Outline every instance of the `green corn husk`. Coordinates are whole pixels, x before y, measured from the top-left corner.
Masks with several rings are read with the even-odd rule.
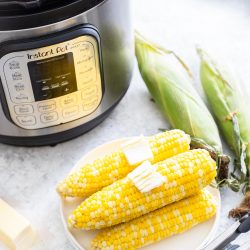
[[[227,166],[229,162],[228,157],[220,157],[222,154],[222,146],[218,130],[213,118],[204,103],[195,89],[193,85],[193,80],[187,67],[179,57],[174,52],[163,49],[147,41],[140,35],[136,33],[136,56],[141,74],[149,90],[155,101],[160,107],[173,128],[177,128],[182,130],[191,135],[192,139],[193,147],[202,147],[207,149],[218,161],[219,174],[216,181],[218,181],[226,178],[227,174]],[[238,186],[231,179],[229,184],[236,191],[238,191]],[[221,168],[222,165],[226,167]]]
[[[230,72],[230,70],[219,64],[204,51],[198,47],[197,51],[201,59],[200,72],[200,76],[203,88],[212,111],[215,117],[217,123],[226,141],[235,153],[236,157],[235,163],[234,176],[244,183],[243,191],[250,191],[250,115],[249,108],[246,102],[246,98],[241,91],[238,81]]]

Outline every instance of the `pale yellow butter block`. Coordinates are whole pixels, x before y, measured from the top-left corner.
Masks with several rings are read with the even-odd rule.
[[[127,142],[122,144],[121,147],[122,148],[126,158],[128,162],[131,166],[142,163],[143,162],[147,160],[151,160],[154,157],[148,141],[144,136],[139,136],[141,137],[130,140]]]
[[[30,249],[35,240],[36,236],[36,235],[32,228],[30,223],[21,215],[5,202],[1,199],[0,200],[0,241],[2,241],[5,245],[11,249],[20,250],[25,250]]]

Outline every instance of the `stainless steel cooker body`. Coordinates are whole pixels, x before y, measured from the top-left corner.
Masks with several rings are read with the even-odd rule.
[[[54,144],[77,136],[89,130],[101,122],[110,112],[121,99],[128,89],[132,74],[134,57],[133,36],[130,14],[130,0],[106,0],[80,14],[46,25],[19,29],[0,30],[0,72],[1,76],[0,135],[0,142],[18,145],[41,145]]]

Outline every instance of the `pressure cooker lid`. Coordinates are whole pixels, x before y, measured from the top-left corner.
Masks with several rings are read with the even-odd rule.
[[[60,8],[69,6],[73,4],[78,3],[89,8],[90,6],[94,6],[99,3],[103,1],[104,0],[50,0],[0,0],[0,15],[3,14],[9,15],[14,14],[12,15],[19,14],[26,14],[42,12],[48,10],[58,9]]]
[[[17,29],[22,29],[40,26],[45,25],[63,20],[74,16],[82,13],[92,8],[105,1],[106,0],[0,0],[0,30]]]
[[[3,10],[3,9],[8,10],[19,9],[23,8],[25,9],[36,8],[41,6],[42,2],[44,2],[44,0],[6,0],[0,0],[0,9]]]

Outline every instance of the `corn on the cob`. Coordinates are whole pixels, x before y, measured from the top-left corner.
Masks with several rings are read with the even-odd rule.
[[[97,234],[97,235],[92,242],[91,249],[94,250],[106,250],[110,249],[115,250],[134,250],[161,240],[172,235],[181,233],[211,218],[216,213],[216,203],[212,195],[206,191],[202,191],[196,195],[164,207],[129,222],[114,227],[108,228]]]
[[[196,149],[183,153],[161,162],[154,165],[157,173],[166,178],[166,182],[162,185],[146,193],[140,192],[128,176],[114,183],[89,197],[79,207],[75,209],[73,213],[69,218],[68,222],[70,227],[80,228],[88,230],[93,229],[98,229],[118,224],[122,222],[126,222],[162,207],[192,195],[196,193],[204,187],[210,184],[216,175],[216,164],[207,151],[200,149]]]
[[[57,190],[62,196],[82,197],[86,197],[96,192],[118,180],[124,177],[135,168],[139,165],[133,166],[129,164],[123,151],[119,150],[111,154],[104,157],[104,158],[95,160],[92,164],[88,164],[70,174],[63,182],[59,183]],[[148,138],[149,145],[153,155],[152,163],[155,163],[183,152],[189,150],[190,137],[181,130],[172,130],[157,134]]]

